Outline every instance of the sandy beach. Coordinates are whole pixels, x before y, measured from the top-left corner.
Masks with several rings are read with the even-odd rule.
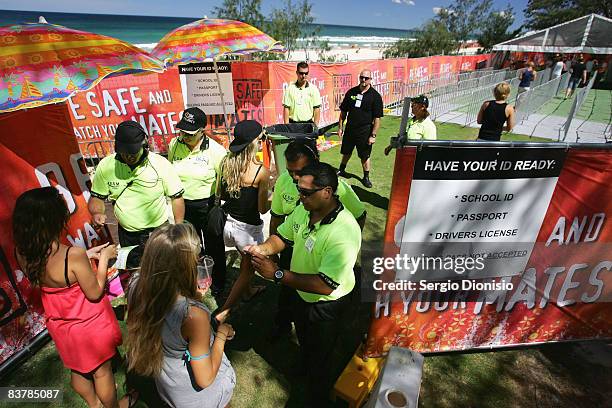
[[[353,47],[335,47],[325,53],[328,56],[336,56],[336,61],[340,62],[366,60],[382,59],[383,57],[384,48],[361,47],[357,45]],[[291,51],[291,54],[287,60],[296,61],[306,60],[314,62],[319,62],[319,56],[317,52],[313,50],[306,51],[302,50]]]

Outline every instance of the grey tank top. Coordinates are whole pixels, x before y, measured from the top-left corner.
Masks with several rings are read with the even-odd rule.
[[[190,363],[185,361],[184,356],[188,343],[182,336],[181,327],[184,321],[188,316],[189,306],[197,307],[205,311],[210,315],[210,311],[202,303],[182,297],[179,298],[165,318],[165,322],[162,329],[163,357],[162,371],[156,379],[156,384],[161,398],[172,407],[190,408],[201,407],[225,407],[230,401],[236,381],[235,373],[224,352],[221,365],[213,383],[204,389],[197,386],[191,372]],[[211,334],[211,347],[214,340],[214,334]]]

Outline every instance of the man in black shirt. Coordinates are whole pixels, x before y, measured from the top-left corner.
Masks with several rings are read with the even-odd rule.
[[[358,156],[361,160],[364,174],[362,181],[365,187],[371,188],[372,184],[369,178],[371,149],[376,140],[376,134],[380,124],[380,119],[383,115],[383,103],[381,95],[371,86],[371,70],[363,70],[359,77],[359,85],[350,89],[346,94],[340,106],[340,112],[338,133],[342,140],[341,152],[342,158],[338,174],[340,176],[347,177],[345,169],[355,147],[357,150]],[[346,119],[346,128],[343,133],[343,126]]]
[[[570,80],[569,78],[568,86],[566,90],[565,99],[569,98],[582,80],[582,84],[586,85],[587,74],[586,67],[584,60],[582,56],[580,56],[577,61],[572,64],[570,69],[571,73]]]

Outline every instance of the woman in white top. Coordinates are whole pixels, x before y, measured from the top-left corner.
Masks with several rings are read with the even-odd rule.
[[[555,57],[556,62],[553,67],[552,78],[550,79],[554,79],[559,77],[563,74],[564,64],[562,60],[560,55],[557,54]]]

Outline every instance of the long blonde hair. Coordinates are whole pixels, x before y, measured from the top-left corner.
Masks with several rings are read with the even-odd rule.
[[[199,252],[200,242],[195,230],[191,224],[177,224],[160,227],[152,233],[145,247],[141,262],[140,275],[134,287],[130,289],[127,325],[128,332],[126,344],[127,351],[128,369],[142,376],[155,376],[160,373],[163,359],[162,340],[162,328],[167,314],[175,303],[179,295],[193,299],[197,299],[197,259]]]
[[[258,142],[256,139],[240,152],[236,153],[230,152],[223,160],[221,165],[222,173],[222,177],[225,187],[225,189],[232,198],[239,198],[242,185],[242,176],[248,171],[250,163],[257,163],[256,156],[258,148]]]

